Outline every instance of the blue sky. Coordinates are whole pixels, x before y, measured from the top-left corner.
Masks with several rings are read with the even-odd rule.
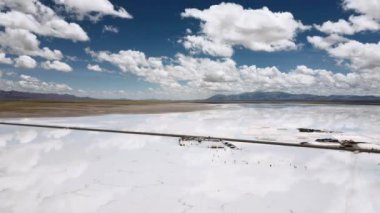
[[[220,93],[226,94],[256,91],[285,91],[295,93],[380,95],[380,46],[379,42],[380,20],[380,0],[348,0],[336,1],[326,0],[313,2],[301,0],[247,0],[243,1],[173,0],[140,1],[94,0],[54,0],[50,1],[34,0],[0,0],[0,89],[40,92],[66,93],[103,98],[155,98],[184,99],[201,98]]]

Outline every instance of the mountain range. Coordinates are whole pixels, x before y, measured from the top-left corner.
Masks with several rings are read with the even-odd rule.
[[[294,94],[282,92],[248,92],[246,93],[237,94],[231,95],[226,95],[218,94],[204,100],[199,100],[202,102],[252,102],[288,101],[311,102],[371,102],[380,103],[380,96],[366,96],[344,95],[332,95],[326,96],[306,94]],[[66,94],[44,93],[35,93],[15,91],[0,91],[0,101],[23,100],[44,100],[55,101],[96,100],[88,97],[80,97],[72,95]]]
[[[65,94],[45,93],[32,93],[28,92],[12,91],[1,91],[0,89],[0,100],[2,101],[23,100],[44,100],[59,101],[80,100],[91,100],[91,98],[85,97],[79,97],[72,95]]]
[[[261,101],[325,101],[329,102],[338,101],[354,101],[361,102],[359,101],[369,102],[373,101],[374,102],[380,102],[380,97],[376,96],[365,96],[343,95],[332,95],[326,96],[306,94],[294,94],[282,92],[249,92],[245,93],[230,95],[215,95],[205,100],[211,102],[238,102]]]

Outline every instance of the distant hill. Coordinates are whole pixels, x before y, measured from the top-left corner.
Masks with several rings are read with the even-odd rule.
[[[54,100],[58,101],[73,100],[92,100],[91,98],[85,97],[78,97],[73,95],[63,94],[43,93],[31,93],[27,92],[11,91],[0,91],[0,100],[4,101],[6,100],[10,101],[11,100]]]
[[[293,94],[282,92],[247,92],[249,93],[244,93],[232,95],[215,95],[205,100],[207,101],[214,102],[227,102],[262,101],[325,101],[329,102],[340,101],[345,102],[343,101],[354,102],[352,101],[361,102],[361,101],[368,102],[380,102],[380,97],[376,96],[364,96],[342,95],[335,95],[325,96],[306,94]]]

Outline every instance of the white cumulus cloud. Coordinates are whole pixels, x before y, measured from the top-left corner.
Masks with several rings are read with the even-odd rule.
[[[101,67],[99,65],[95,64],[96,65],[88,64],[87,67],[87,69],[93,71],[98,72],[102,72],[103,71]]]
[[[125,18],[129,19],[133,17],[122,7],[118,8],[114,8],[116,7],[108,0],[80,0],[82,1],[74,0],[55,0],[53,1],[57,4],[64,5],[65,8],[69,11],[74,13],[78,15],[79,18],[84,18],[82,17],[88,16],[92,18],[97,18],[96,16],[92,16],[91,13],[97,13],[98,16],[102,16],[107,15],[115,16],[121,18]]]
[[[37,62],[32,58],[31,57],[26,55],[22,55],[15,59],[15,67],[19,68],[32,69],[36,67],[37,66]]]
[[[347,41],[349,40],[341,36],[334,34],[333,34],[326,37],[316,36],[308,36],[307,39],[309,43],[320,49],[325,49],[329,48],[334,45],[338,43]]]
[[[183,42],[183,46],[187,49],[192,53],[194,54],[199,53],[205,53],[214,56],[232,57],[234,51],[232,46],[221,42],[210,40],[203,36],[199,36],[189,35],[184,38]]]
[[[313,25],[320,31],[329,34],[342,34],[352,35],[359,32],[366,31],[370,31],[375,32],[380,30],[380,0],[365,0],[367,1],[359,0],[343,0],[342,7],[346,10],[353,10],[361,15],[351,15],[348,20],[340,19],[337,21],[327,21],[320,25]]]
[[[354,61],[355,56],[340,56],[352,61],[352,67],[361,65],[362,69],[353,69],[353,71],[345,74],[322,69],[313,69],[303,65],[298,66],[294,69],[289,71],[281,71],[276,66],[268,67],[258,67],[254,65],[244,65],[238,66],[236,62],[229,58],[215,59],[196,57],[181,54],[177,54],[174,58],[163,58],[148,57],[142,52],[131,50],[125,50],[114,53],[103,51],[97,52],[87,49],[87,52],[95,59],[101,62],[108,62],[118,67],[121,72],[125,72],[133,74],[148,82],[154,83],[159,85],[161,89],[155,92],[166,97],[191,98],[205,97],[217,93],[235,93],[260,90],[269,91],[284,91],[296,93],[328,94],[379,94],[380,86],[378,82],[380,79],[380,73],[370,72],[370,65],[358,61]],[[327,41],[325,45],[328,46],[334,39],[339,40],[339,38],[331,38],[332,41]],[[375,63],[374,56],[369,60]]]
[[[366,1],[358,0],[344,0],[342,4],[343,9],[348,10],[353,10],[360,15],[351,15],[348,20],[340,19],[336,22],[332,21],[327,21],[320,25],[314,25],[318,30],[330,35],[325,37],[319,36],[308,36],[307,39],[314,47],[324,50],[332,57],[336,59],[339,64],[347,65],[355,72],[371,72],[377,79],[377,72],[380,72],[380,42],[374,43],[367,43],[342,37],[342,35],[353,35],[362,31],[379,32],[380,28],[380,0],[370,0]]]
[[[177,82],[176,82],[170,77],[168,72],[164,68],[162,58],[150,57],[146,57],[144,53],[139,51],[129,50],[122,50],[117,53],[113,53],[105,51],[96,52],[86,48],[86,52],[90,54],[94,58],[100,61],[105,61],[115,65],[120,68],[121,72],[128,72],[136,75],[145,79],[146,81],[154,83],[166,84],[168,86],[173,86],[171,87],[179,86]]]
[[[69,85],[61,83],[43,81],[37,78],[27,75],[16,75],[15,73],[16,79],[11,79],[1,78],[0,81],[0,90],[4,90],[8,91],[12,90],[21,91],[31,92],[54,93],[68,93],[73,91],[73,90]]]
[[[343,3],[343,7],[348,10],[353,10],[357,12],[357,13],[364,14],[377,20],[380,20],[380,1],[378,0],[344,0]]]
[[[309,42],[319,49],[326,50],[329,55],[343,62],[347,61],[349,66],[354,70],[361,71],[380,72],[380,42],[376,43],[362,43],[358,41],[346,39],[335,35],[330,36],[326,37],[315,36],[307,38]]]
[[[236,81],[238,77],[236,71],[236,63],[232,60],[227,58],[223,59],[214,60],[207,58],[195,58],[181,54],[177,54],[173,59],[166,58],[148,57],[142,52],[131,50],[123,50],[116,53],[112,53],[105,51],[96,52],[87,49],[87,51],[96,60],[108,62],[118,67],[122,72],[136,75],[151,83],[156,83],[164,87],[171,88],[177,88],[181,87],[179,81],[195,81],[200,80],[208,82],[229,82]]]
[[[362,43],[354,40],[350,40],[349,42],[341,43],[334,47],[328,50],[329,54],[336,58],[349,61],[351,66],[356,70],[365,71],[376,71],[380,72],[380,42],[376,43]]]
[[[55,13],[52,9],[46,6],[38,1],[17,1],[15,2],[2,0],[2,3],[0,3],[0,8],[10,8],[10,10],[5,12],[0,12],[0,25],[5,27],[23,29],[27,30],[40,35],[68,39],[75,41],[86,41],[90,39],[87,34],[77,23],[70,23],[66,21]]]
[[[0,63],[5,64],[11,64],[13,63],[12,59],[7,57],[6,54],[0,51]]]
[[[69,65],[65,63],[60,61],[55,60],[53,61],[48,61],[44,62],[41,64],[42,68],[46,69],[51,70],[51,69],[64,72],[70,72],[72,71],[72,67]]]
[[[361,16],[350,16],[348,21],[341,19],[336,22],[328,21],[325,22],[321,25],[315,25],[316,28],[320,31],[329,34],[344,34],[351,35],[359,32],[366,31],[376,31],[380,30],[380,23],[377,21],[367,16],[363,15]]]
[[[201,21],[201,27],[200,34],[203,38],[196,37],[189,35],[184,38],[184,46],[192,51],[197,51],[213,55],[230,56],[232,47],[237,46],[241,46],[254,51],[264,51],[271,52],[275,51],[296,49],[297,45],[295,42],[295,38],[298,32],[308,29],[308,27],[304,25],[299,21],[295,20],[293,16],[290,12],[271,12],[268,8],[264,7],[260,9],[245,9],[240,5],[233,3],[222,3],[218,5],[214,5],[207,9],[201,10],[193,8],[186,10],[180,15],[185,18],[194,18]],[[222,47],[217,47],[222,44]]]
[[[40,43],[36,35],[26,30],[22,29],[16,29],[6,28],[4,32],[0,32],[0,45],[9,52],[13,54],[19,55],[23,55],[38,56],[48,59],[54,60],[55,59],[60,59],[63,57],[61,51],[57,50],[52,50],[47,47],[40,48]]]

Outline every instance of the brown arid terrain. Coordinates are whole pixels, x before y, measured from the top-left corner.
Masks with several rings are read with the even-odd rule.
[[[59,117],[82,116],[107,114],[150,113],[186,112],[211,109],[217,105],[198,103],[167,101],[154,101],[146,100],[142,101],[120,100],[81,100],[79,101],[0,101],[0,118],[40,117]]]

